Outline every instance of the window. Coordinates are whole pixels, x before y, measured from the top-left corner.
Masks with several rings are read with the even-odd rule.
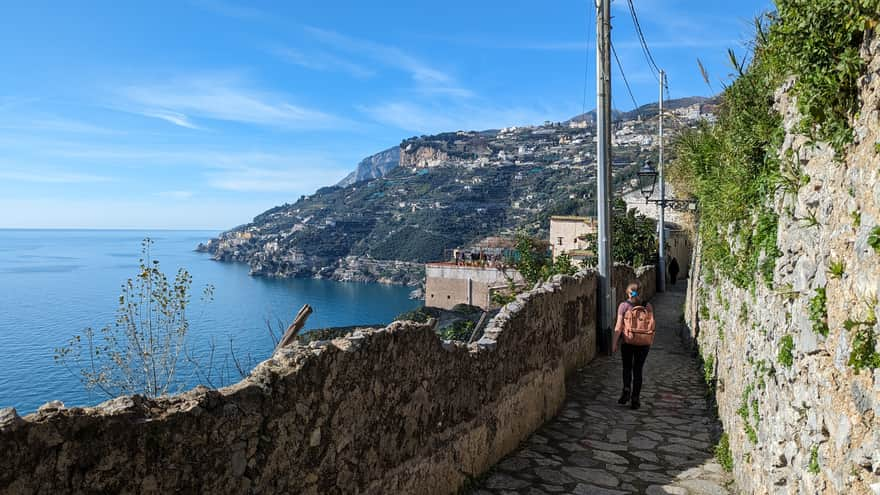
[[[560,245],[560,247],[563,243],[563,238],[561,237],[556,238],[558,239],[558,245]]]

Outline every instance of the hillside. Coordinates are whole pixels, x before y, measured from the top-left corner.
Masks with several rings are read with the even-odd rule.
[[[363,159],[358,165],[355,170],[335,185],[342,187],[348,186],[354,183],[381,177],[399,165],[400,153],[400,149],[398,145]]]
[[[709,98],[698,96],[693,96],[674,99],[664,100],[664,108],[672,111],[681,110],[702,112],[708,114],[714,114],[720,101],[718,96]],[[643,118],[653,118],[657,116],[659,109],[657,101],[648,104],[642,105],[635,109],[625,112],[617,110],[612,111],[612,122],[636,120],[640,115]],[[590,110],[592,111],[572,117],[568,122],[581,122],[586,121],[590,123],[595,123],[596,110]]]
[[[366,179],[323,188],[295,203],[278,206],[257,216],[254,221],[226,232],[199,247],[219,260],[247,262],[256,276],[313,276],[343,280],[378,280],[382,282],[416,284],[422,277],[422,263],[444,258],[448,249],[465,246],[489,235],[510,234],[521,227],[536,235],[546,236],[549,216],[559,214],[590,214],[594,210],[595,168],[594,129],[588,124],[549,123],[545,125],[474,132],[459,131],[405,139],[396,152],[389,150],[365,159],[352,175]],[[638,167],[655,152],[656,116],[616,122],[614,136],[614,184],[617,191],[628,189]],[[704,118],[698,105],[688,118],[668,118],[670,133]],[[396,153],[399,157],[398,167],[389,167]],[[370,178],[381,170],[382,177]]]

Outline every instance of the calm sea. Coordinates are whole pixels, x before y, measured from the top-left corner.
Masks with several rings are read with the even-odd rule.
[[[53,360],[54,350],[86,327],[100,328],[113,322],[121,284],[136,273],[142,238],[149,236],[155,241],[152,253],[170,279],[181,266],[192,274],[194,303],[189,311],[191,327],[187,340],[188,347],[200,353],[206,352],[212,339],[218,344],[218,355],[227,352],[230,336],[237,356],[259,362],[271,354],[273,345],[264,320],[281,318],[288,324],[303,304],[310,304],[314,310],[305,329],[389,322],[397,314],[417,307],[419,302],[408,299],[410,289],[402,287],[305,279],[281,280],[249,277],[247,265],[213,262],[208,255],[194,252],[193,248],[216,232],[183,231],[0,230],[0,407],[14,406],[21,414],[33,411],[48,400],[60,400],[69,406],[93,405],[107,398],[96,393],[88,393],[76,378]],[[204,307],[196,300],[206,284],[215,286],[214,301]],[[186,387],[193,386],[199,382],[185,364]]]

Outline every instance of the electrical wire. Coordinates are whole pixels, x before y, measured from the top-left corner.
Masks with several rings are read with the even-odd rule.
[[[613,43],[611,43],[612,52],[616,61],[618,68],[628,93],[634,106],[633,109],[638,110],[639,106],[635,98],[625,74],[625,73]]]
[[[627,2],[635,29],[639,39],[642,50],[655,78],[659,81],[658,74],[660,70],[651,53],[639,22],[633,2],[633,0],[627,0]]]

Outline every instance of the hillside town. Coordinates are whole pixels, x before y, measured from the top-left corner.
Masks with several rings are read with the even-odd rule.
[[[424,263],[446,259],[447,250],[467,247],[489,236],[511,236],[520,229],[540,238],[548,238],[551,216],[594,214],[595,164],[595,131],[590,114],[566,121],[485,131],[460,131],[405,139],[400,145],[398,166],[391,167],[387,160],[398,155],[382,151],[382,170],[376,170],[376,160],[368,158],[361,163],[371,169],[353,174],[368,179],[324,188],[293,203],[273,208],[256,217],[253,222],[226,232],[198,246],[218,260],[249,263],[253,275],[277,277],[311,277],[347,281],[376,281],[417,286],[424,282]],[[656,155],[657,105],[622,114],[614,124],[614,186],[616,193],[638,203],[639,198],[631,193],[640,164]],[[666,126],[670,140],[683,129],[694,127],[702,120],[714,120],[714,101],[691,98],[671,101]]]

